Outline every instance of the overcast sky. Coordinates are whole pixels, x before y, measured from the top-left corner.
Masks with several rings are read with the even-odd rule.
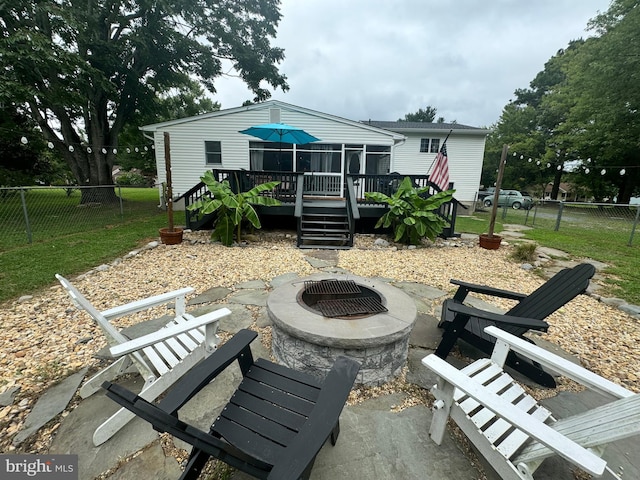
[[[608,8],[610,0],[283,0],[281,7],[282,18],[277,37],[271,44],[285,49],[285,59],[279,70],[287,76],[290,89],[286,94],[277,89],[272,98],[353,120],[395,120],[428,105],[433,106],[445,120],[478,127],[487,127],[495,123],[516,89],[525,88],[550,58],[571,40],[591,35],[586,31],[587,21]],[[253,96],[238,79],[219,79],[215,99],[225,108],[237,107]]]

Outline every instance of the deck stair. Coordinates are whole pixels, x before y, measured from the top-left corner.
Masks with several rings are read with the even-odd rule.
[[[297,246],[301,248],[318,249],[350,249],[353,245],[353,228],[350,228],[350,221],[345,202],[331,201],[304,201],[302,207],[302,213],[299,219],[298,224]]]

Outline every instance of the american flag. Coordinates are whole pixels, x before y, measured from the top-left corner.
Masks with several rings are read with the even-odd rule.
[[[446,139],[439,151],[434,162],[434,166],[429,178],[430,181],[440,187],[443,191],[448,189],[449,183],[448,158],[447,156]]]

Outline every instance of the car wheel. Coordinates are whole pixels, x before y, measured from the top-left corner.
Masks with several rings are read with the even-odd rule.
[[[486,199],[485,201],[484,199],[484,206],[489,207],[493,204],[492,203],[491,200]]]
[[[516,210],[520,209],[521,207],[521,203],[519,202],[515,202],[512,204],[512,208]]]

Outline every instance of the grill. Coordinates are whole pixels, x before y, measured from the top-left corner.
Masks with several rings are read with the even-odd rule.
[[[317,281],[305,281],[304,300],[306,304],[318,310],[326,317],[339,317],[374,314],[387,311],[376,294],[370,290],[364,292],[353,280],[342,280],[329,279]]]
[[[344,281],[332,279],[326,279],[328,280],[312,281],[304,281],[305,289],[305,293],[313,295],[328,295],[351,294],[356,294],[361,292],[360,287],[352,280],[344,280]]]
[[[334,317],[371,314],[386,312],[387,308],[382,305],[379,300],[374,297],[364,297],[360,298],[350,298],[330,300],[321,300],[316,303],[316,306],[325,317]]]

